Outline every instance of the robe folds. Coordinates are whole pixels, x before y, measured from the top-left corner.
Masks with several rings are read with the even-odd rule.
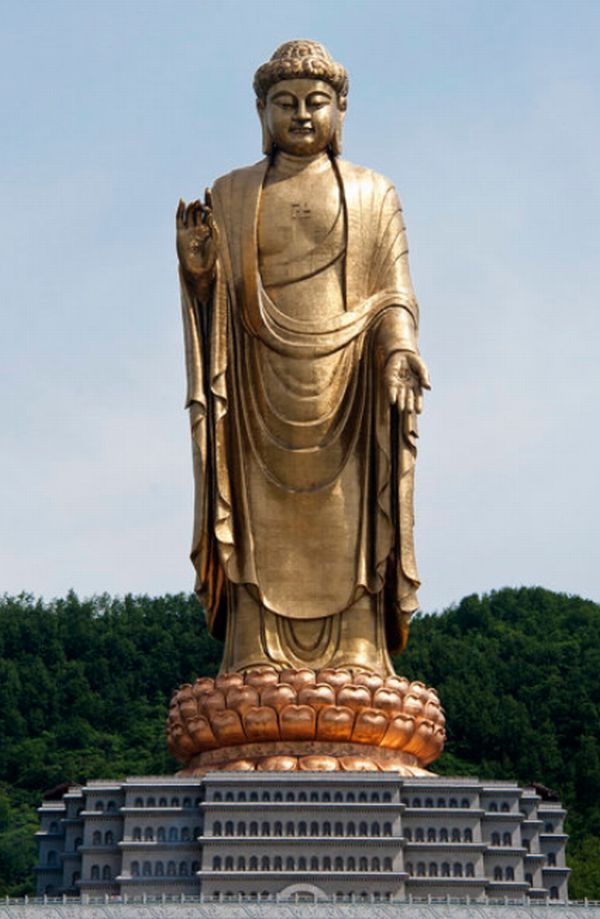
[[[383,176],[340,160],[333,161],[342,193],[345,222],[344,290],[345,310],[333,316],[324,309],[322,318],[290,318],[264,289],[260,275],[257,230],[261,195],[269,159],[219,178],[212,189],[214,218],[218,229],[218,256],[209,303],[197,302],[182,276],[182,298],[188,386],[186,405],[192,406],[192,438],[195,481],[195,511],[192,559],[197,575],[196,589],[205,608],[211,634],[223,638],[228,613],[226,584],[245,585],[263,608],[289,620],[323,619],[348,611],[362,596],[378,597],[388,649],[395,652],[405,644],[409,617],[417,607],[416,590],[419,584],[413,549],[413,489],[417,419],[390,408],[383,385],[383,364],[395,350],[416,350],[418,310],[410,279],[402,214],[393,186]]]

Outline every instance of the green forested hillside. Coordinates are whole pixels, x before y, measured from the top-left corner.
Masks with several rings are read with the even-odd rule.
[[[27,596],[0,599],[0,895],[31,893],[37,804],[44,790],[64,781],[174,771],[164,743],[164,721],[171,690],[180,683],[217,670],[221,646],[208,637],[196,599],[187,595],[114,599],[106,595],[83,601],[72,595],[46,604]],[[449,737],[446,752],[436,767],[441,772],[540,782],[556,790],[569,809],[571,896],[600,897],[600,605],[536,588],[504,589],[483,597],[472,596],[439,615],[421,615],[414,621],[408,653],[395,661],[398,671],[436,686],[447,713]]]

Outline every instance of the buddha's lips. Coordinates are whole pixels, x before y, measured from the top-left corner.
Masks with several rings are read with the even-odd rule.
[[[313,134],[315,129],[311,128],[292,128],[291,130],[290,128],[290,133],[295,134]]]

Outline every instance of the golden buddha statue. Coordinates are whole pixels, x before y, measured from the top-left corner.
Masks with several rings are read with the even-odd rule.
[[[342,128],[348,93],[348,74],[318,42],[300,40],[284,43],[257,72],[254,80],[265,158],[218,179],[203,201],[178,205],[177,228],[196,495],[192,559],[198,576],[196,585],[212,634],[224,640],[221,684],[239,688],[249,673],[257,687],[280,681],[281,674],[321,673],[371,674],[374,681],[396,680],[389,654],[405,647],[410,617],[417,607],[418,580],[413,549],[413,493],[416,421],[429,380],[417,348],[418,310],[409,272],[405,230],[397,194],[388,179],[340,159]]]

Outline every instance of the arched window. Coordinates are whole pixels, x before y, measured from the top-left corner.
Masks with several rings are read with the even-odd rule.
[[[383,803],[384,802],[391,802],[391,794],[389,791],[385,791],[382,796]]]
[[[173,797],[171,800],[171,807],[178,807],[180,806],[180,802],[179,797]]]
[[[263,821],[261,827],[261,835],[264,836],[269,836],[270,834],[270,825],[268,821]]]
[[[552,867],[556,866],[556,854],[553,852],[549,852],[547,855],[547,862],[548,866]]]
[[[280,802],[284,799],[282,799],[282,794],[280,791],[276,791],[274,794],[274,801],[279,802]]]
[[[492,846],[496,846],[500,845],[500,834],[497,832],[493,832],[491,835],[491,844]]]
[[[264,855],[261,860],[261,870],[264,871],[269,871],[270,869],[270,860],[268,856]]]
[[[246,861],[244,856],[243,855],[238,857],[237,864],[237,870],[240,871],[245,871],[246,867]]]
[[[426,876],[426,866],[424,862],[419,862],[417,865],[417,877],[422,877]]]
[[[105,880],[110,880],[112,876],[111,871],[111,869],[109,865],[105,865],[102,870],[102,879]]]
[[[489,811],[492,812],[496,812],[498,811],[498,807],[497,803],[493,801],[493,802],[490,803],[489,807]]]
[[[463,869],[462,864],[458,862],[454,864],[453,869],[453,876],[456,877],[462,877],[463,875]]]
[[[246,795],[245,791],[241,790],[243,791],[239,791],[237,797],[238,801],[243,802],[241,801],[245,802],[246,800]]]
[[[328,820],[323,823],[323,835],[326,836],[331,836],[331,824]]]
[[[95,804],[95,811],[99,812],[103,812],[104,810],[104,803],[102,800],[98,800]]]
[[[164,874],[164,865],[162,861],[157,861],[155,865],[154,871],[154,875],[157,877],[162,877]]]
[[[433,827],[429,827],[427,833],[427,841],[430,842],[435,842],[436,840],[436,829]]]
[[[362,871],[368,871],[368,860],[365,856],[361,856],[359,859],[359,870]]]
[[[417,797],[413,799],[412,803],[412,807],[416,808],[420,808],[421,806],[421,798]]]
[[[350,791],[349,793],[348,791],[346,798],[347,802],[352,803],[356,802],[355,801],[355,797],[354,793]]]
[[[405,869],[408,874],[412,876],[413,874],[413,866],[412,862],[406,862],[405,865]]]
[[[307,801],[307,796],[305,791],[300,791],[298,797],[298,801],[302,801],[303,802]]]
[[[504,846],[511,846],[512,844],[512,836],[510,832],[503,832],[502,842]]]
[[[177,842],[178,840],[178,831],[177,827],[174,826],[169,828],[169,842]]]
[[[494,870],[494,880],[497,881],[502,881],[503,879],[503,875],[502,868],[500,867],[495,867]]]
[[[182,842],[186,842],[191,840],[191,833],[189,827],[185,827],[181,829],[181,833],[180,838]]]
[[[438,798],[437,803],[437,807],[440,808],[445,808],[446,806],[446,800],[443,798]]]
[[[101,879],[100,878],[100,869],[99,865],[92,865],[90,875],[90,877],[92,881]]]
[[[530,851],[530,840],[528,839],[523,839],[522,842],[523,847],[528,851]]]
[[[226,856],[225,859],[225,870],[230,870],[230,871],[234,870],[234,861],[233,856]]]
[[[374,836],[379,836],[380,834],[380,824],[377,822],[373,822],[371,828],[371,834]]]
[[[176,875],[176,866],[175,861],[172,860],[168,862],[167,867],[167,876],[172,877]]]
[[[358,796],[358,802],[361,803],[366,803],[367,801],[367,797],[366,792],[362,791],[361,791]]]
[[[449,801],[449,807],[452,808],[457,808],[458,806],[458,802],[456,798],[451,798]]]
[[[282,857],[280,856],[275,856],[274,859],[273,866],[274,870],[278,871],[282,870],[283,865],[282,862]]]
[[[356,862],[354,857],[350,856],[347,860],[347,870],[352,871],[356,870]]]
[[[237,835],[240,836],[245,836],[246,834],[246,826],[245,822],[241,821],[237,823]],[[182,838],[183,840],[183,836],[182,834]]]
[[[425,799],[425,805],[423,805],[427,808],[433,808],[434,805],[433,800],[431,797],[429,797]]]
[[[326,871],[330,871],[332,870],[332,866],[331,857],[327,855],[323,857],[323,870]]]
[[[80,872],[77,871],[72,874],[71,883],[71,887],[76,887],[81,877]]]
[[[318,794],[315,790],[310,793],[310,801],[313,802],[317,802],[319,799]]]
[[[249,829],[249,835],[252,836],[258,836],[258,822],[253,820],[250,824]]]
[[[143,864],[142,869],[142,873],[144,877],[148,877],[152,875],[152,866],[150,861],[144,861]]]
[[[183,800],[183,807],[186,808],[191,808],[192,806],[192,801],[190,797],[185,797]]]
[[[334,826],[334,835],[337,837],[342,836],[344,835],[343,830],[343,826],[342,822],[337,821]]]
[[[286,859],[286,870],[289,871],[293,871],[294,869],[294,860],[292,856],[288,856]]]
[[[298,835],[301,836],[306,836],[307,834],[307,826],[306,822],[302,821],[301,821],[298,826]]]
[[[179,867],[179,876],[187,876],[188,874],[188,866],[187,862],[181,861]]]
[[[144,841],[153,841],[153,828],[151,827],[146,827],[144,831]]]
[[[334,795],[334,801],[337,802],[342,802],[343,800],[343,795],[341,791],[337,791]]]
[[[475,876],[474,867],[473,863],[467,863],[465,872],[465,876],[469,878],[473,878]]]
[[[142,831],[141,827],[135,827],[133,828],[132,837],[134,841],[141,841],[142,837]]]
[[[324,791],[322,797],[323,802],[330,802],[331,800],[331,796],[329,792],[328,791]]]
[[[249,862],[249,870],[252,871],[257,871],[258,869],[258,856],[254,855],[250,857]]]
[[[163,797],[162,796],[159,800],[159,807],[167,807],[168,805],[168,803],[167,798]]]
[[[441,828],[439,832],[439,836],[440,842],[448,842],[449,837],[447,828]]]
[[[466,828],[464,832],[464,841],[469,843],[473,841],[473,836],[472,831],[470,828]]]
[[[429,865],[429,876],[432,877],[437,877],[438,875],[438,868],[437,863],[433,862],[432,861]]]
[[[508,803],[506,802],[502,802],[501,807],[501,812],[509,812],[510,808]]]
[[[423,842],[424,840],[424,831],[422,827],[420,827],[416,829],[415,834],[415,841],[418,842]]]
[[[310,862],[310,867],[311,871],[317,871],[319,868],[319,864],[318,857],[316,856],[312,856]]]
[[[232,791],[227,791],[225,795],[225,801],[230,802],[234,801],[234,796]]]
[[[216,790],[215,790],[213,794],[213,801],[217,802],[221,802],[222,800],[222,795],[220,791]]]
[[[559,899],[559,894],[558,889],[555,885],[550,888],[550,898],[553,899]]]
[[[105,845],[111,846],[114,845],[114,833],[110,830],[109,830],[105,833],[104,840]]]
[[[258,795],[256,791],[251,791],[250,793],[249,800],[252,802],[257,802],[258,800]]]
[[[302,871],[306,871],[307,869],[307,864],[306,859],[304,856],[300,856],[298,860],[298,870]]]
[[[74,848],[76,852],[83,843],[83,839],[81,837],[77,837],[74,841]]]
[[[282,836],[283,834],[283,827],[281,821],[275,821],[274,825],[273,826],[273,835],[278,836]]]
[[[468,798],[463,798],[461,802],[461,808],[465,808],[466,809],[470,808],[470,802]]]
[[[220,821],[215,821],[213,824],[213,831],[212,835],[217,836],[221,836],[222,834],[222,825]]]
[[[529,886],[533,886],[533,877],[531,873],[525,873],[525,881]]]
[[[233,821],[226,821],[225,826],[225,835],[228,836],[233,836],[234,834],[234,826]]]
[[[406,840],[409,842],[413,841],[412,840],[412,830],[410,827],[406,827],[404,831],[404,835]]]
[[[93,832],[92,839],[92,845],[96,846],[101,845],[102,840],[102,836],[100,831],[97,830]],[[49,853],[49,855],[51,854],[55,854],[53,853]]]
[[[368,834],[368,826],[366,822],[365,821],[361,821],[359,825],[359,835],[362,836],[367,836]]]
[[[452,842],[460,842],[461,834],[460,836],[460,831],[458,828],[454,828],[453,827],[451,836]]]
[[[262,801],[270,801],[270,792],[268,791],[263,791],[262,796]]]
[[[441,868],[441,876],[444,877],[450,877],[450,864],[446,862],[443,862]]]
[[[509,866],[508,865],[505,872],[505,876],[507,881],[514,881],[514,871],[513,867]]]
[[[59,826],[57,822],[56,821],[52,821],[49,826],[48,831],[51,834],[57,834],[59,831]]]
[[[355,836],[356,834],[356,827],[353,821],[350,821],[347,826],[347,836]]]
[[[386,836],[391,836],[392,834],[392,824],[389,822],[385,822],[383,828],[383,835]]]
[[[212,862],[212,866],[213,870],[217,870],[220,871],[222,866],[222,861],[221,856],[218,855],[213,857]]]
[[[344,867],[343,858],[339,856],[337,856],[334,861],[334,869],[337,871],[343,871]]]
[[[295,826],[293,822],[292,821],[288,821],[286,825],[286,835],[289,836],[294,836],[295,834]]]
[[[371,870],[374,871],[379,872],[381,869],[381,865],[379,857],[373,857],[371,860]]]
[[[137,861],[132,861],[130,869],[131,875],[133,877],[138,877],[140,873],[140,869],[139,862]]]
[[[193,861],[191,867],[191,871],[194,875],[195,874],[200,870],[200,865],[199,861]]]
[[[554,832],[554,826],[552,822],[546,822],[544,828],[544,833],[548,834]]]
[[[288,791],[286,795],[286,801],[291,802],[295,801],[295,796],[293,792],[292,791]]]
[[[384,858],[383,863],[383,867],[385,871],[392,871],[393,869],[393,865],[392,858],[388,856]]]

